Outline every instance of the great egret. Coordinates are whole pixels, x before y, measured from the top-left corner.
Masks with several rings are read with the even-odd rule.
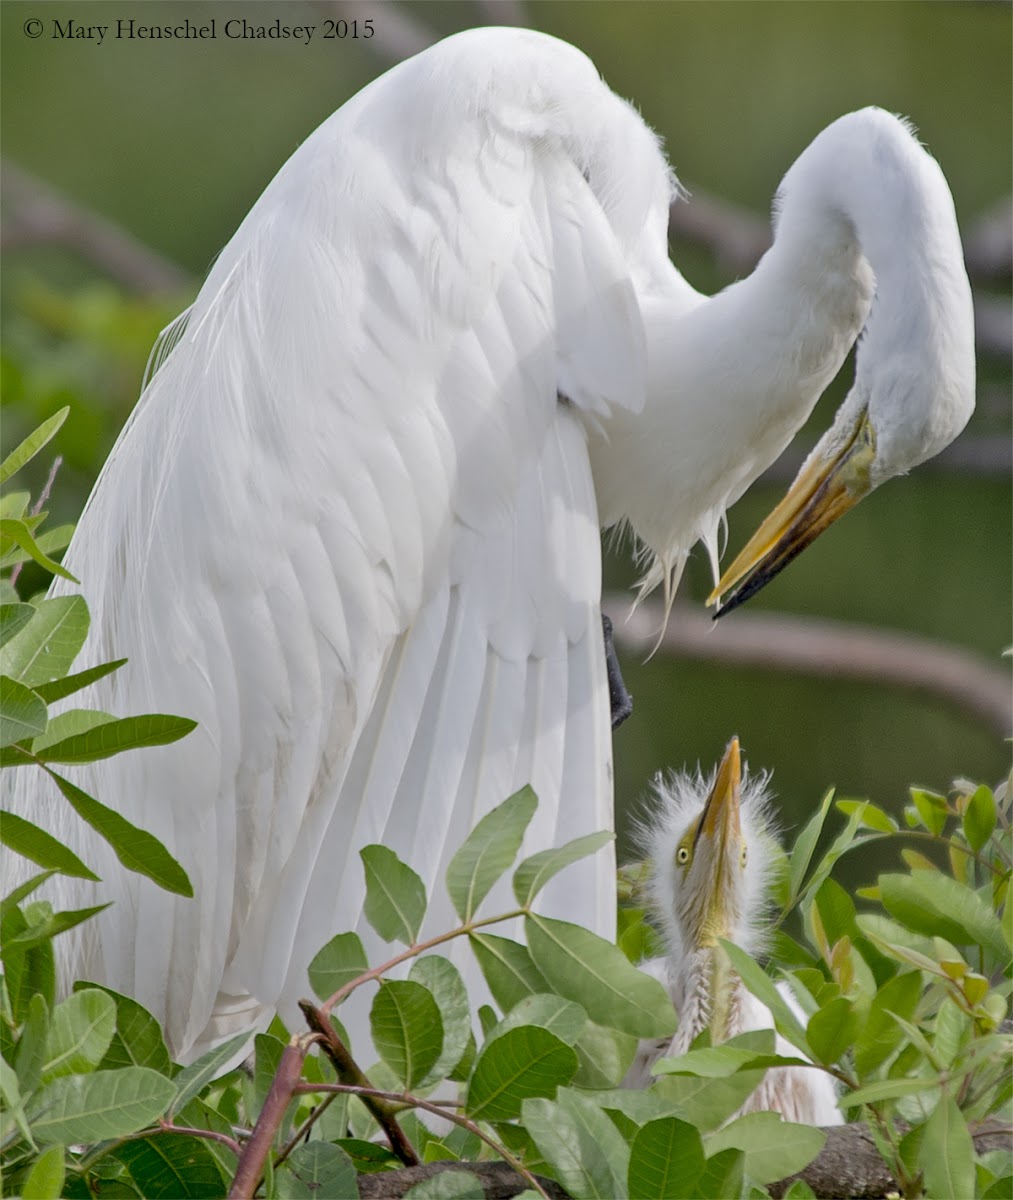
[[[710,1030],[713,1045],[746,1031],[774,1028],[770,1010],[747,990],[731,967],[718,939],[728,940],[754,954],[763,948],[772,844],[766,778],[741,773],[739,740],[733,737],[719,767],[706,785],[700,776],[678,775],[658,784],[659,811],[644,828],[644,849],[654,863],[650,886],[651,903],[661,923],[669,954],[642,964],[643,969],[666,985],[680,1019],[673,1038],[642,1042],[623,1086],[638,1088],[652,1083],[651,1067],[659,1059],[684,1054],[701,1031]],[[770,1069],[739,1111],[774,1110],[790,1120],[822,1126],[843,1123],[832,1078],[817,1068],[795,1066]],[[800,1053],[778,1034],[777,1053],[796,1058]],[[797,1010],[797,1003],[786,983],[778,985],[788,1003]]]
[[[96,685],[83,702],[118,713],[169,710],[200,721],[185,744],[81,767],[79,782],[161,838],[189,871],[197,899],[177,900],[117,866],[89,830],[50,814],[57,800],[32,777],[19,780],[16,807],[69,841],[105,877],[99,893],[115,905],[61,940],[62,969],[134,995],[164,1022],[172,1052],[184,1062],[232,1032],[264,1027],[279,1007],[291,1018],[311,956],[334,931],[365,927],[359,847],[382,840],[419,872],[433,896],[423,933],[448,928],[453,919],[440,882],[451,852],[476,819],[525,782],[542,797],[525,845],[528,851],[613,825],[608,691],[600,616],[600,526],[627,520],[656,561],[649,578],[671,591],[692,544],[702,538],[714,558],[723,511],[786,446],[867,321],[855,386],[834,429],[858,428],[869,445],[856,457],[871,485],[937,451],[960,431],[973,405],[972,313],[951,198],[941,171],[900,120],[872,108],[835,121],[793,165],[780,192],[776,242],[752,276],[710,299],[692,289],[667,259],[667,219],[676,184],[654,134],[576,48],[537,32],[491,28],[458,34],[393,68],[328,118],[280,170],[217,260],[191,309],[165,333],[151,377],[93,492],[67,555],[95,614],[83,665],[127,654],[130,667]],[[544,909],[613,934],[614,860],[603,852],[546,888]],[[80,908],[96,893],[84,883],[54,879],[55,901]]]

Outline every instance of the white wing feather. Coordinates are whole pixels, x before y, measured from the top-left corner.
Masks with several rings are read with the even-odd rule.
[[[526,842],[529,851],[612,824],[610,738],[601,633],[598,518],[586,447],[586,421],[644,403],[644,335],[635,291],[660,270],[671,178],[651,133],[571,46],[521,31],[480,31],[451,39],[380,78],[323,124],[274,179],[218,260],[104,469],[67,557],[94,611],[84,665],[127,654],[130,664],[83,699],[119,714],[167,710],[200,721],[185,743],[76,769],[74,780],[160,837],[190,873],[196,899],[179,900],[121,868],[36,779],[21,771],[16,806],[76,846],[105,882],[58,881],[58,902],[83,905],[93,894],[117,903],[64,941],[63,969],[134,995],[164,1021],[174,1055],[185,1061],[235,1030],[263,1026],[278,1005],[291,1022],[310,956],[334,933],[363,926],[360,847],[381,840],[419,871],[433,899],[425,929],[434,933],[452,920],[440,879],[450,855],[476,820],[517,787],[532,782],[542,802]],[[546,892],[545,910],[613,932],[613,861],[604,852]]]

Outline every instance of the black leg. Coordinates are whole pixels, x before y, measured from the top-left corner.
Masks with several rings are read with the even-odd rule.
[[[615,650],[613,636],[613,626],[609,617],[602,614],[603,631],[611,711],[611,724],[613,731],[631,715],[633,708],[632,699],[624,683]]]

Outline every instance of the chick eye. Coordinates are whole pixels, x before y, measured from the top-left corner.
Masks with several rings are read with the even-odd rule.
[[[680,846],[676,853],[676,862],[680,865],[685,865],[690,859],[690,852],[687,846]]]
[[[747,847],[744,843],[741,850],[741,868],[745,869],[747,862]]]

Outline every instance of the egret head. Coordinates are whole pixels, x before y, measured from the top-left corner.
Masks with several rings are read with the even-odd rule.
[[[671,961],[678,964],[685,956],[715,947],[720,939],[730,940],[753,953],[761,949],[768,883],[774,844],[770,826],[766,776],[751,778],[741,765],[738,739],[733,737],[718,768],[710,778],[680,774],[658,781],[659,810],[644,827],[642,843],[654,862],[650,900],[666,936]]]
[[[805,156],[789,172],[782,185],[777,229],[795,224],[819,192],[824,157],[831,152],[847,168],[844,200],[856,241],[875,278],[875,294],[857,348],[855,382],[833,422],[804,463],[785,497],[765,520],[719,581],[707,602],[713,604],[727,596],[715,615],[723,615],[756,593],[829,526],[887,479],[904,474],[941,451],[963,430],[974,408],[975,374],[973,306],[951,193],[938,163],[918,144],[910,125],[877,109],[865,109],[836,121],[816,139]]]

